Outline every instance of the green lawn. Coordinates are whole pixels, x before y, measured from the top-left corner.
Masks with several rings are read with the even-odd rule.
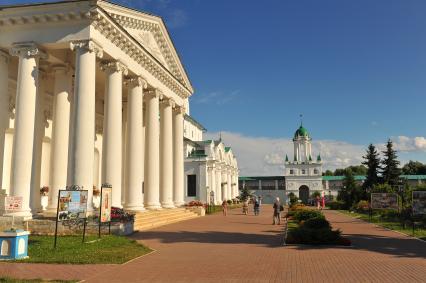
[[[368,222],[374,223],[380,226],[403,233],[408,235],[413,236],[413,232],[411,224],[406,225],[405,230],[400,222],[392,221],[386,219],[382,219],[379,214],[372,214],[371,222],[368,214],[352,212],[345,210],[337,210],[346,215],[356,218],[361,219]],[[424,228],[416,227],[414,232],[414,236],[421,239],[426,240],[426,229]]]
[[[86,243],[82,243],[82,236],[62,236],[57,238],[57,249],[53,248],[54,236],[30,236],[29,243],[28,259],[21,260],[18,262],[48,263],[83,264],[92,264],[96,263],[111,264],[120,264],[128,261],[132,259],[151,252],[150,249],[134,241],[122,236],[107,235],[98,240],[97,236],[90,236],[86,238]]]

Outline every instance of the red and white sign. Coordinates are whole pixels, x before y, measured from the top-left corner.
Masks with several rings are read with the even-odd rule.
[[[9,196],[5,198],[5,210],[10,211],[20,210],[22,209],[22,205],[23,197],[17,196]]]

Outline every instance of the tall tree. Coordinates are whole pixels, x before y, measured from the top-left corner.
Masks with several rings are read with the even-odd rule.
[[[344,173],[343,187],[339,192],[338,196],[338,200],[340,200],[344,202],[344,208],[349,209],[353,204],[358,202],[362,197],[362,191],[360,187],[356,182],[353,173],[351,169],[347,169]]]
[[[366,154],[363,158],[365,161],[361,163],[367,167],[366,179],[363,185],[363,189],[371,188],[378,183],[379,183],[379,179],[378,175],[380,168],[380,159],[379,154],[373,144],[370,144],[367,149]]]
[[[402,173],[405,175],[421,175],[426,174],[426,164],[424,164],[418,161],[410,161],[402,167]]]
[[[382,161],[382,173],[383,181],[388,184],[392,186],[397,185],[401,171],[399,167],[400,162],[397,159],[396,150],[393,149],[393,144],[391,140],[389,139],[386,146],[386,150],[382,152],[384,155],[384,157]]]

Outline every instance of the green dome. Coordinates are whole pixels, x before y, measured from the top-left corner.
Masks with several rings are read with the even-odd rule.
[[[308,139],[309,135],[309,134],[307,130],[301,125],[295,133],[294,136],[295,139],[299,137],[307,137]]]

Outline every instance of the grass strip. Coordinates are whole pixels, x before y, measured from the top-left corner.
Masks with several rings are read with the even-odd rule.
[[[74,264],[121,264],[150,252],[152,250],[135,241],[123,236],[107,235],[98,240],[97,236],[90,236],[86,237],[86,242],[82,244],[82,236],[62,236],[58,237],[57,248],[53,248],[54,236],[40,236],[30,235],[29,242],[29,248],[28,252],[29,258],[21,260],[18,262],[39,263],[51,263]]]

